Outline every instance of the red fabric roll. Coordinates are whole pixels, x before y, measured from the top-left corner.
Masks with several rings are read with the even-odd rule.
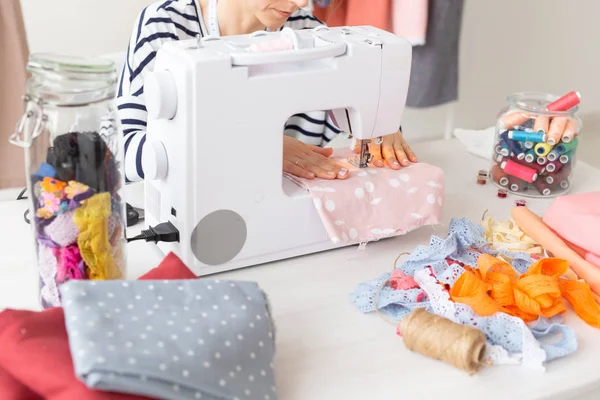
[[[71,357],[62,308],[52,308],[40,312],[16,310],[6,310],[0,314],[0,387],[1,399],[33,399],[65,400],[82,399],[88,400],[111,399],[146,399],[145,397],[97,391],[87,388],[75,375]],[[175,254],[170,253],[159,265],[140,278],[140,280],[195,279],[196,277]]]

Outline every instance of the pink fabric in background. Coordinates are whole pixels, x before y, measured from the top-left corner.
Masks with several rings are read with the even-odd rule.
[[[544,213],[542,221],[564,239],[582,248],[591,254],[585,257],[589,261],[597,265],[597,256],[593,256],[600,254],[600,192],[590,192],[586,193],[582,193],[560,196],[555,199]]]
[[[600,256],[597,255],[590,252],[588,252],[585,256],[585,260],[596,266],[600,267]]]
[[[440,168],[424,163],[417,163],[396,171],[388,167],[382,168],[372,167],[360,169],[350,164],[347,160],[356,156],[352,151],[345,149],[335,150],[331,157],[337,160],[350,170],[351,176],[345,180],[325,180],[321,179],[309,180],[286,174],[286,177],[309,191],[329,237],[334,242],[366,242],[409,232],[422,226],[440,223],[444,199],[444,173]]]
[[[392,0],[392,25],[393,33],[410,41],[413,46],[425,45],[428,21],[428,0]]]

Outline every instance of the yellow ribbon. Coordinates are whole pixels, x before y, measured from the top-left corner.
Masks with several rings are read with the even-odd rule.
[[[76,224],[80,231],[78,238],[78,245],[81,255],[89,270],[89,278],[94,280],[118,279],[122,278],[121,273],[118,269],[112,254],[113,250],[108,238],[108,219],[111,214],[111,202],[110,193],[104,192],[93,196],[86,200],[82,207],[78,208],[75,212],[73,217]]]

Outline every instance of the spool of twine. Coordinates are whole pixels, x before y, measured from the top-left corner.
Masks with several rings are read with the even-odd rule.
[[[463,371],[473,374],[482,366],[490,365],[483,361],[486,342],[485,334],[476,328],[456,323],[446,318],[430,313],[423,308],[416,308],[399,322],[392,321],[383,316],[380,311],[377,302],[378,296],[382,288],[386,286],[389,279],[380,284],[375,293],[373,298],[376,314],[386,322],[397,327],[403,338],[405,345],[408,349],[433,359],[440,360]],[[394,262],[394,271],[397,267],[397,263],[401,257],[410,253],[401,253]],[[480,251],[474,248],[469,250]]]
[[[431,358],[439,360],[473,375],[482,365],[486,365],[483,360],[486,342],[486,338],[484,333],[472,327],[459,324],[437,315],[431,314],[423,308],[416,308],[400,321],[400,329],[406,347],[410,350]]]

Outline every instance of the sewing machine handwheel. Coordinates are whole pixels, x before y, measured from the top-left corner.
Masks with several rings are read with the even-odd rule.
[[[142,155],[142,164],[145,176],[145,179],[154,180],[166,178],[168,171],[168,159],[166,150],[162,142],[158,140],[154,140],[146,143]]]
[[[147,110],[150,117],[154,119],[171,119],[175,117],[177,110],[177,88],[173,77],[169,71],[155,71],[148,74],[144,80],[144,88]]]

